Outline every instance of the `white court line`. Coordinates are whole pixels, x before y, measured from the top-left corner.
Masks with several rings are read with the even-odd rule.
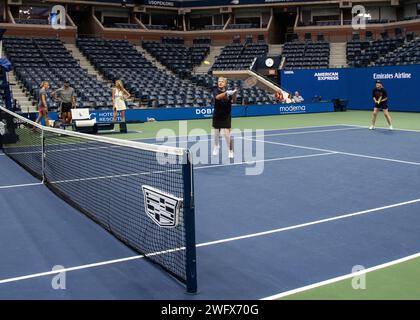
[[[245,138],[241,138],[243,139],[251,141],[261,142],[271,144],[291,147],[296,148],[311,150],[325,152],[333,153],[350,156],[364,158],[379,160],[393,162],[407,164],[420,166],[420,163],[389,158],[371,156],[367,155],[351,153],[343,152],[335,150],[323,149],[319,148],[309,147],[298,145],[289,144],[277,142],[268,141],[255,139]]]
[[[383,211],[389,209],[420,202],[420,198],[412,200],[381,207],[371,209],[348,214],[341,215],[296,225],[292,226],[275,229],[257,233],[250,234],[213,241],[197,244],[196,247],[204,247],[218,244],[259,237],[263,236],[287,231],[325,223],[332,221],[340,220],[356,216],[359,216],[374,212]],[[8,278],[0,280],[0,284],[8,283],[55,274],[59,273],[91,268],[101,266],[114,264],[144,258],[144,255],[137,255],[124,258],[111,260],[95,263],[66,268],[60,270],[50,271],[26,275],[12,278]],[[155,252],[147,255],[148,256],[152,256],[164,254],[170,252],[185,250],[185,247],[183,247],[159,252]]]
[[[66,268],[54,271],[50,271],[38,273],[12,278],[4,279],[0,280],[0,284],[2,284],[30,279],[51,275],[63,272],[67,272],[85,269],[97,267],[107,265],[125,262],[133,260],[141,259],[145,257],[143,254],[138,256],[134,256],[118,259],[112,260],[96,263],[88,264],[74,267]]]
[[[89,181],[107,179],[120,178],[137,176],[146,175],[156,174],[181,171],[183,169],[179,168],[179,169],[152,171],[141,172],[122,174],[114,175],[100,176],[84,178],[78,178],[65,180],[51,181],[50,184],[56,184],[76,182],[85,181]],[[219,167],[239,165],[259,163],[260,162],[267,162],[287,160],[306,158],[313,157],[330,155],[335,154],[334,152],[324,153],[313,154],[300,156],[295,156],[276,158],[260,160],[245,161],[233,163],[229,163],[209,165],[195,166],[193,170],[205,169]]]
[[[363,128],[339,128],[341,129],[337,129],[315,130],[311,131],[289,132],[281,133],[265,134],[255,135],[254,138],[263,137],[280,136],[295,135],[306,134],[317,133],[332,132],[341,131],[356,130],[360,130]],[[175,136],[167,137],[164,138],[169,138],[171,140],[160,143],[160,144],[167,145],[165,144],[171,145],[183,143],[188,142],[198,142],[213,141],[212,137],[209,138],[209,135],[205,135],[197,136],[191,135],[193,136],[187,136],[187,139],[179,140]],[[195,138],[198,137],[207,137],[207,139],[192,140],[188,140],[188,138]],[[233,135],[234,138],[242,138],[242,136],[239,136]],[[176,139],[175,141],[171,141],[172,139]]]
[[[420,257],[420,252],[415,254],[398,259],[372,267],[356,272],[337,277],[298,288],[270,296],[260,299],[261,300],[275,300],[280,298],[298,293],[326,285],[355,277],[363,275],[367,273],[388,267],[394,265],[418,258]]]
[[[0,189],[7,189],[23,187],[36,186],[44,184],[42,182],[38,182],[36,183],[20,184],[12,185],[0,186]]]
[[[219,164],[211,165],[206,166],[206,165],[194,167],[194,171],[200,169],[204,169],[218,167],[230,166],[247,164],[251,164],[263,162],[267,162],[278,161],[287,160],[300,159],[305,158],[323,156],[336,154],[333,152],[329,152],[331,153],[322,153],[306,155],[299,156],[295,156],[276,158],[260,160],[256,160],[246,161],[234,163]]]
[[[276,132],[288,130],[292,130],[296,129],[297,130],[302,129],[321,128],[338,127],[342,126],[349,127],[356,127],[356,126],[341,124],[337,124],[333,125],[329,125],[321,126],[323,125],[317,126],[309,126],[289,128],[271,129],[265,130],[267,129],[251,129],[254,131],[259,130],[263,130],[266,132]],[[137,141],[156,139],[156,135],[155,137],[135,138],[134,137],[133,141]],[[191,137],[188,135],[177,135],[173,136],[170,136],[170,138],[186,138]],[[190,130],[198,129],[202,129],[200,128],[193,128]],[[243,131],[242,129],[239,130]],[[210,135],[209,133],[207,136]],[[234,129],[236,128],[231,128]]]
[[[394,131],[411,132],[420,133],[420,130],[410,129],[405,129],[395,128],[391,131]],[[351,126],[361,128],[368,129],[368,126],[364,126],[351,124],[341,124],[339,125],[347,126]],[[376,127],[376,129],[381,129],[388,130],[389,132],[389,128],[387,127]]]
[[[315,133],[332,132],[342,131],[355,130],[359,130],[363,128],[356,127],[352,127],[350,128],[331,129],[319,130],[306,131],[292,132],[281,133],[267,134],[262,135],[266,137],[273,136],[294,135],[305,134]]]

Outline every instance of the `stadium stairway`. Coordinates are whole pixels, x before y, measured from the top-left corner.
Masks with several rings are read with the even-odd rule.
[[[283,49],[283,45],[277,44],[270,44],[269,47],[268,56],[280,56],[282,53]]]
[[[13,70],[8,73],[8,77],[9,83],[14,84],[16,84],[11,86],[12,95],[14,99],[16,99],[17,103],[21,108],[21,110],[25,112],[29,112],[36,111],[36,106],[34,106],[29,95],[26,94],[24,87],[16,78],[16,76],[14,70]],[[4,50],[2,50],[1,55],[1,57],[7,57]]]
[[[216,57],[220,55],[223,48],[223,46],[210,46],[210,51],[206,59],[209,63],[208,65],[202,63],[202,64],[198,66],[193,69],[193,73],[198,74],[207,74],[209,70],[216,60]]]
[[[80,66],[84,69],[87,70],[88,74],[90,74],[96,76],[98,80],[105,83],[109,85],[111,84],[111,82],[103,77],[92,65],[80,51],[78,47],[74,44],[64,44],[64,45],[70,52],[74,59],[78,61]]]
[[[329,66],[330,68],[339,67],[347,67],[346,52],[346,44],[345,42],[342,42],[338,43],[330,43],[330,55]]]
[[[26,93],[24,87],[16,78],[14,71],[12,71],[8,73],[8,75],[9,83],[16,84],[11,86],[12,94],[14,99],[16,99],[18,104],[23,112],[32,112],[36,111],[36,107],[31,100],[31,98]]]

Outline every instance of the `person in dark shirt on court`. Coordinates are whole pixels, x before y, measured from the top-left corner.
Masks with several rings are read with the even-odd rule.
[[[391,130],[393,130],[392,121],[391,117],[388,110],[388,95],[381,82],[377,81],[374,89],[373,90],[372,96],[374,101],[374,110],[372,114],[372,119],[371,126],[368,128],[371,130],[375,129],[375,125],[378,112],[382,109],[386,120],[388,123],[390,131]]]
[[[213,120],[212,125],[214,129],[214,140],[213,155],[217,155],[219,148],[219,141],[220,133],[221,129],[224,129],[224,133],[228,148],[229,148],[228,156],[231,160],[233,157],[233,141],[231,135],[231,117],[232,103],[235,103],[237,90],[227,90],[227,79],[221,76],[218,80],[218,85],[213,90],[213,94],[215,101],[215,105],[213,115]]]

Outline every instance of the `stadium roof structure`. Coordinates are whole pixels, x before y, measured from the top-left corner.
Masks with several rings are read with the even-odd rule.
[[[166,7],[182,7],[186,8],[193,7],[229,6],[244,5],[252,5],[271,4],[275,4],[293,2],[309,2],[306,0],[132,0],[136,3],[147,5],[161,6]],[[313,1],[314,2],[318,2],[323,0]]]
[[[188,8],[234,7],[237,6],[283,6],[291,4],[308,4],[337,3],[344,2],[340,0],[61,0],[58,2],[76,3],[96,4],[101,3],[114,6],[117,5],[126,5],[131,7],[136,6],[143,6],[150,7],[179,9]],[[383,0],[366,0],[366,2],[383,2]],[[54,2],[54,0],[43,0],[47,2]],[[348,1],[343,1],[346,3],[352,3]]]

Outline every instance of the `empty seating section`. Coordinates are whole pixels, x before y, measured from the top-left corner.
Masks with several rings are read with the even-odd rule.
[[[167,44],[176,44],[183,45],[184,43],[184,39],[181,37],[170,37],[164,36],[161,38],[161,42]]]
[[[113,81],[119,79],[123,81],[127,89],[139,100],[141,105],[145,107],[191,107],[208,106],[214,103],[211,90],[217,84],[217,79],[207,75],[193,75],[188,79],[182,79],[175,74],[163,71],[154,66],[126,40],[106,40],[91,38],[79,38],[77,44],[81,51],[104,77]],[[62,86],[63,80],[68,79],[75,90],[77,95],[78,107],[82,107],[94,109],[108,109],[112,106],[111,89],[81,68],[64,46],[59,39],[38,39],[4,38],[4,50],[14,66],[17,78],[32,97],[35,105],[38,98],[38,91],[41,81],[49,81],[51,91]],[[240,88],[237,104],[264,104],[272,102],[272,97],[265,91],[257,87],[249,89],[242,89],[242,81],[236,80],[229,83],[230,88],[236,87]],[[48,100],[51,110],[58,109],[58,103],[49,96]],[[209,38],[201,38],[196,40],[198,46],[208,45]],[[190,50],[192,58],[195,50]],[[169,44],[175,46],[181,44]],[[168,41],[179,41],[172,39]]]
[[[256,104],[256,105],[269,104],[274,102],[274,97],[266,91],[260,88],[256,87],[245,89],[242,86],[243,82],[240,80],[229,80],[228,85],[228,89],[233,89],[238,88],[237,101],[236,103],[241,105]],[[217,86],[217,78],[210,75],[193,75],[190,80],[197,85],[211,90],[212,88]]]
[[[47,19],[22,19],[16,18],[14,19],[16,24],[32,24],[41,25],[45,25],[49,24]]]
[[[262,41],[258,43],[247,43],[243,44],[237,43],[233,43],[223,48],[221,54],[217,58],[211,69],[212,70],[239,70],[248,69],[251,67],[252,63],[256,57],[263,56],[268,52],[268,45]]]
[[[253,24],[249,23],[250,24],[229,24],[227,27],[227,29],[247,29],[257,28],[261,27],[257,24]]]
[[[124,23],[115,23],[111,26],[115,28],[132,29],[140,29],[140,25],[136,24]]]
[[[120,55],[128,51],[130,46],[135,50],[133,46],[126,41],[105,40],[93,39],[79,39],[77,43],[80,49],[88,58],[99,71],[108,79],[114,81],[118,79],[122,80],[128,90],[138,99],[142,107],[163,108],[177,107],[175,108],[208,106],[213,104],[213,99],[211,91],[212,87],[217,85],[216,78],[206,75],[191,75],[191,79],[182,79],[175,74],[161,70],[153,66],[149,63],[145,64],[143,59],[131,59],[130,63],[126,62],[122,63]],[[271,96],[264,90],[255,87],[250,89],[240,91],[238,98],[238,103],[261,104],[270,102]],[[163,41],[172,45],[181,45],[182,39],[176,38],[164,38]],[[197,42],[207,42],[206,38],[203,38]],[[241,81],[236,81],[236,85],[241,87]],[[94,48],[94,44],[100,44],[100,48]],[[105,67],[101,64],[107,59]],[[233,87],[233,82],[229,84]]]
[[[341,23],[341,21],[337,20],[333,21],[317,21],[316,24],[318,26],[329,26],[340,25]]]
[[[369,24],[382,24],[396,22],[396,20],[394,19],[368,19],[365,21]]]
[[[414,16],[408,16],[401,19],[404,20],[406,20],[404,21],[411,20],[420,19],[420,15],[416,15]]]
[[[142,44],[143,48],[161,63],[176,74],[181,78],[189,78],[194,67],[201,64],[210,51],[210,43],[196,43],[192,46],[188,48],[183,43],[183,38],[162,37],[162,42],[152,41],[143,41]]]
[[[33,41],[34,45],[38,48],[43,57],[46,59],[48,65],[50,66],[66,68],[70,68],[79,67],[78,63],[64,46],[62,42],[58,39],[48,38],[41,38],[39,39],[34,39]]]
[[[289,42],[285,44],[282,54],[286,59],[284,60],[286,61],[285,68],[293,68],[297,69],[304,68],[325,68],[329,66],[330,47],[328,42],[322,41],[313,42],[313,41],[298,41],[294,42]]]
[[[16,68],[17,79],[21,81],[25,87],[29,90],[35,101],[38,101],[39,96],[38,95],[39,84],[43,81],[49,81],[51,92],[62,86],[64,80],[68,79],[76,92],[77,100],[77,105],[79,108],[102,109],[109,109],[112,105],[111,90],[96,80],[95,76],[90,75],[80,68],[65,69],[59,68],[41,68],[33,67],[29,68]],[[48,104],[51,111],[56,111],[58,107],[58,103],[52,100],[50,95],[47,96]]]
[[[81,51],[100,72],[108,79],[114,81],[118,79],[122,80],[126,87],[136,98],[140,100],[143,106],[152,107],[180,107],[207,106],[212,103],[211,93],[206,88],[197,88],[191,81],[181,79],[174,74],[168,73],[158,69],[143,57],[131,44],[124,40],[112,40],[88,39],[78,39],[77,44]]]
[[[411,64],[420,64],[420,38],[417,38],[399,47],[394,51],[389,53],[386,55],[379,58],[375,63],[375,65],[380,66],[398,65]]]
[[[242,53],[245,47],[241,44],[232,44],[223,48],[220,55],[217,58],[211,69],[212,70],[225,70],[244,69],[249,68],[252,62],[253,57],[245,57]]]
[[[191,60],[188,54],[187,48],[181,44],[175,44],[161,43],[157,41],[143,41],[142,44],[143,48],[155,58],[163,65],[180,76],[181,77],[186,77],[190,74],[193,67]]]
[[[365,40],[353,40],[349,42],[348,42],[346,46],[346,52],[347,62],[349,66],[360,67],[364,65],[367,66],[370,62],[370,56],[368,57],[361,54],[370,46],[370,42]]]
[[[211,93],[207,90],[203,88],[198,88],[189,81],[181,79],[172,74],[163,72],[160,70],[153,68],[146,69],[142,68],[127,68],[121,69],[106,69],[104,75],[111,80],[121,79],[125,84],[126,88],[140,100],[143,106],[155,108],[160,108],[204,106],[208,106],[212,104],[212,100]]]
[[[392,19],[367,19],[365,20],[367,24],[382,24],[393,23],[397,21],[393,19]],[[351,20],[343,20],[343,25],[350,25],[354,22]],[[405,20],[404,18],[400,20]]]
[[[193,46],[188,49],[188,50],[193,67],[194,67],[201,64],[208,55],[210,51],[210,45],[208,44],[194,44]]]
[[[17,79],[21,82],[26,90],[31,96],[35,104],[38,99],[38,89],[41,82],[46,81],[50,82],[50,89],[54,90],[62,86],[64,80],[68,79],[75,90],[77,95],[78,107],[103,108],[112,106],[111,97],[111,90],[102,83],[97,80],[95,76],[90,75],[83,69],[79,66],[77,61],[71,56],[60,40],[56,39],[41,38],[37,39],[11,38],[4,38],[3,42],[6,54],[12,63],[16,74]],[[49,97],[49,104],[52,110],[57,108],[58,104]]]
[[[350,25],[354,22],[351,20],[343,20],[343,23],[341,23],[341,20],[327,20],[325,21],[299,21],[298,24],[300,26],[325,26],[346,25]],[[400,21],[407,21],[411,20],[420,19],[420,15],[414,15],[416,16],[411,16],[401,17],[397,20],[395,19],[367,19],[364,21],[368,24],[383,24],[394,23]]]
[[[104,74],[104,69],[117,68],[152,68],[152,64],[127,41],[125,40],[106,40],[91,38],[78,38],[76,44],[80,50],[88,59],[97,70]]]
[[[146,28],[152,30],[168,30],[170,29],[168,25],[145,25]]]
[[[341,25],[341,21],[339,20],[330,20],[326,21],[309,21],[299,22],[299,26],[330,26]]]
[[[31,66],[48,67],[47,62],[44,58],[41,53],[37,48],[34,42],[29,39],[24,39],[4,38],[3,42],[6,54],[8,58],[12,63],[15,68],[20,67],[31,67]]]
[[[193,42],[194,46],[196,43],[197,45],[200,44],[205,44],[210,45],[211,43],[211,38],[209,37],[201,37],[193,39]]]
[[[222,30],[224,27],[224,25],[207,25],[203,28],[206,30]]]
[[[347,43],[346,51],[347,59],[349,66],[356,67],[365,67],[371,65],[385,55],[390,52],[394,51],[398,48],[404,45],[405,40],[402,36],[397,38],[389,39],[384,39],[371,41],[367,40],[353,40]]]

